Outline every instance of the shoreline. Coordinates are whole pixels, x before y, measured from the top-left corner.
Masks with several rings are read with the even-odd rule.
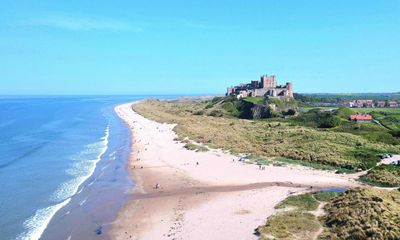
[[[96,157],[92,160],[93,167],[89,169],[88,174],[80,178],[72,195],[58,205],[65,203],[53,215],[43,230],[42,235],[36,239],[73,239],[77,237],[88,239],[101,239],[106,240],[110,239],[108,234],[111,224],[115,219],[120,209],[130,200],[130,196],[126,194],[126,190],[132,189],[132,179],[128,170],[122,167],[126,165],[130,151],[130,131],[126,128],[125,124],[114,112],[113,106],[109,108],[111,114],[105,127],[103,136],[96,142],[85,145],[85,149],[89,149],[90,146],[96,146]],[[125,136],[120,141],[117,136]],[[85,159],[91,159],[87,156],[84,156]],[[115,196],[119,198],[114,200]],[[112,135],[110,132],[112,127]],[[84,152],[89,150],[81,150]],[[106,209],[102,210],[106,205]]]
[[[95,173],[98,163],[102,158],[108,149],[109,130],[109,126],[108,124],[104,131],[104,135],[101,139],[101,143],[104,145],[99,150],[98,156],[96,158],[93,162],[93,166],[89,170],[86,175],[78,177],[64,183],[67,184],[73,181],[74,185],[67,186],[62,185],[52,194],[54,195],[58,192],[68,191],[68,197],[59,202],[49,206],[36,210],[35,214],[29,218],[25,220],[24,224],[29,225],[33,223],[36,226],[22,233],[16,238],[21,239],[41,239],[43,235],[47,235],[47,232],[52,231],[49,227],[50,223],[54,221],[55,216],[59,216],[61,210],[70,204],[72,198],[84,191],[85,187],[84,183],[89,181]],[[39,218],[39,221],[35,220]]]
[[[239,163],[238,157],[219,150],[212,150],[205,152],[196,152],[185,149],[184,144],[175,140],[176,136],[172,124],[158,123],[145,118],[131,110],[132,103],[117,106],[115,110],[120,118],[126,122],[131,132],[132,144],[128,167],[136,184],[133,190],[133,199],[121,209],[116,220],[113,224],[110,233],[111,239],[258,239],[253,233],[258,226],[264,224],[267,218],[275,212],[274,206],[288,196],[292,194],[318,189],[335,187],[352,188],[361,185],[345,176],[323,171],[310,169],[305,167],[289,166],[285,167],[267,166],[265,171],[259,170],[256,165]],[[155,188],[156,183],[160,184],[160,188]]]

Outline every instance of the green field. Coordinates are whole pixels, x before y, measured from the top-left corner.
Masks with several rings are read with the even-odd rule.
[[[379,112],[384,112],[389,113],[400,114],[400,108],[354,108],[352,109],[356,112],[364,113]]]
[[[313,109],[319,109],[324,111],[328,111],[337,109],[337,107],[312,107],[306,106],[308,107],[300,107],[301,112],[307,112]]]
[[[389,113],[400,114],[400,108],[352,108],[353,111],[357,113],[363,113],[380,112],[384,112]],[[306,112],[312,109],[330,110],[334,110],[339,108],[337,107],[312,107],[306,106],[308,107],[301,107],[301,109],[305,112]]]

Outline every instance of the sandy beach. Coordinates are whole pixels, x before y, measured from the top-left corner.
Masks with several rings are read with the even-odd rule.
[[[205,152],[197,152],[184,149],[184,143],[176,141],[176,135],[173,130],[175,125],[155,122],[141,116],[133,111],[130,103],[117,106],[114,111],[126,122],[131,130],[132,138],[132,151],[129,161],[129,168],[136,185],[132,191],[134,197],[119,213],[110,233],[112,239],[214,239],[222,240],[227,239],[257,239],[253,232],[259,225],[264,224],[268,216],[274,213],[274,206],[289,195],[317,189],[334,187],[349,188],[359,186],[357,182],[347,176],[296,166],[267,166],[265,170],[260,170],[258,166],[239,162],[239,157],[219,150],[212,150]],[[160,188],[155,188],[158,183]]]

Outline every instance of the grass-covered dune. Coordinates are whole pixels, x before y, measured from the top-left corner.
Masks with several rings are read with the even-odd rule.
[[[274,215],[268,218],[266,224],[257,228],[257,231],[260,236],[260,240],[273,239],[304,239],[337,240],[341,239],[356,240],[378,240],[382,239],[391,240],[400,239],[400,192],[369,189],[354,189],[349,190],[344,193],[324,192],[308,193],[300,195],[290,196],[279,204],[276,208],[281,210]]]
[[[382,187],[399,187],[400,185],[400,168],[399,166],[389,165],[381,165],[369,170],[367,174],[361,177],[361,180],[365,182],[370,184],[375,185]]]
[[[378,160],[377,154],[381,152],[389,152],[396,153],[400,152],[400,146],[373,141],[369,140],[362,136],[345,132],[340,132],[295,124],[281,119],[255,120],[240,119],[229,114],[235,110],[222,101],[215,103],[211,101],[169,101],[147,100],[133,105],[134,110],[146,117],[159,122],[176,123],[177,125],[175,129],[180,139],[187,138],[214,148],[219,148],[236,153],[249,153],[256,158],[282,157],[354,170],[361,169],[368,169],[374,166]]]
[[[400,192],[396,191],[388,191],[368,189],[357,189],[350,190],[341,196],[335,198],[324,207],[326,215],[321,219],[325,227],[320,239],[352,239],[356,240],[369,239],[379,239],[396,240],[400,239]]]

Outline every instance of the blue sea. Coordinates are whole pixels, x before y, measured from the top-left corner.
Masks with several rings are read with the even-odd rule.
[[[127,193],[133,184],[126,168],[126,163],[130,150],[130,133],[128,128],[116,114],[113,109],[117,104],[138,100],[144,97],[106,97],[4,97],[0,99],[0,239],[24,239],[28,240],[45,239],[98,239],[107,230],[117,211],[124,203]]]

